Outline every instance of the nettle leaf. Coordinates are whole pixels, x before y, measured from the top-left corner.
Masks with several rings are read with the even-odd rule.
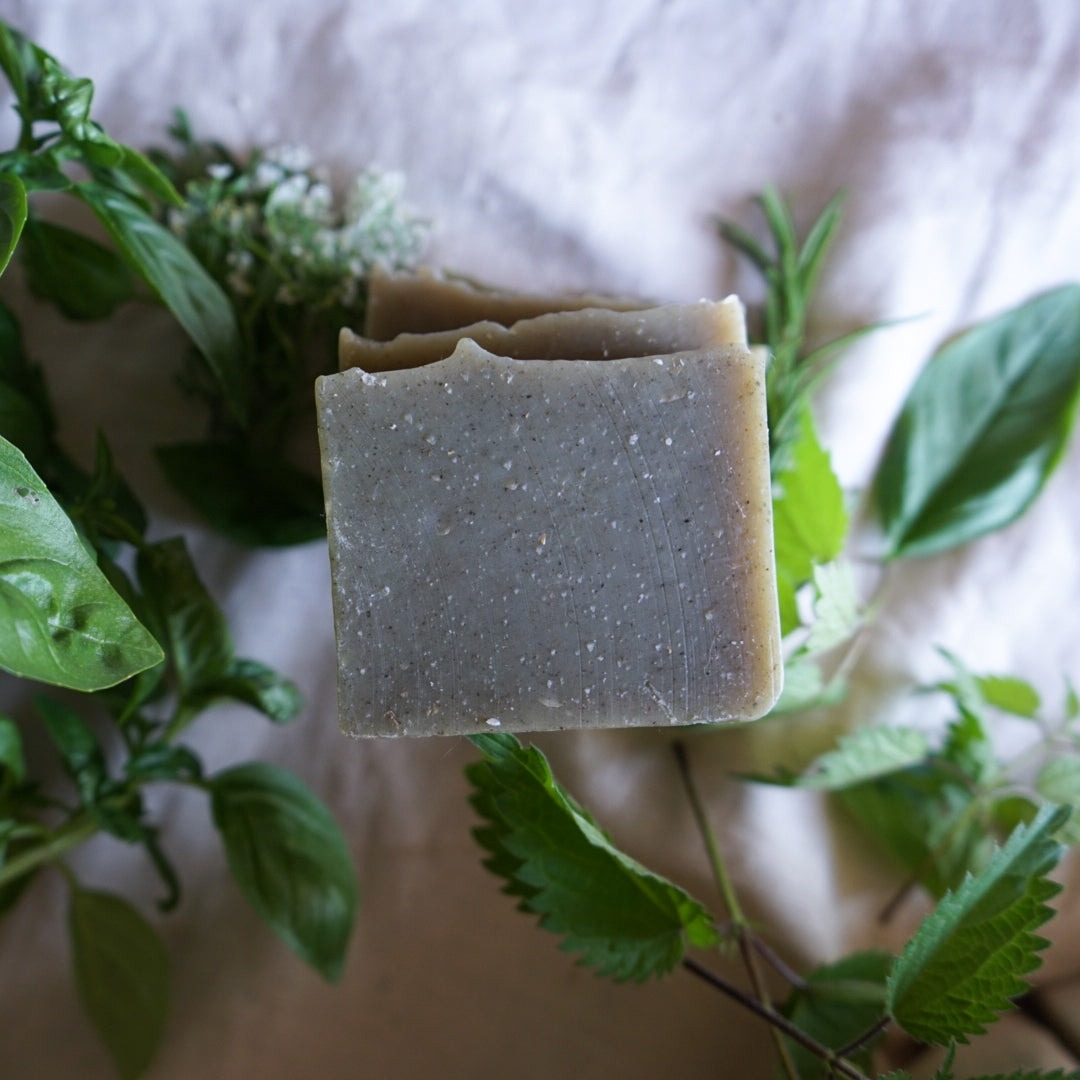
[[[0,596],[0,667],[17,675],[84,691],[109,687],[161,661],[161,649],[102,573],[76,533],[73,525],[19,450],[0,437]]]
[[[813,573],[813,583],[817,595],[814,604],[814,620],[804,647],[807,653],[816,654],[828,651],[851,638],[862,622],[855,582],[849,566],[845,563],[835,562],[815,567]]]
[[[768,715],[775,716],[815,708],[832,706],[842,701],[847,692],[847,682],[843,677],[835,676],[827,682],[816,658],[802,653],[797,653],[785,660],[783,685],[780,697]]]
[[[286,546],[325,538],[325,510],[321,482],[275,455],[267,455],[239,441],[177,444],[157,448],[157,456],[169,481],[215,529],[238,542],[250,546]]]
[[[564,936],[562,949],[583,954],[580,961],[617,980],[642,980],[671,971],[681,960],[687,943],[707,948],[719,941],[713,919],[701,905],[682,890],[623,854],[556,782],[543,755],[534,748],[524,748],[513,735],[485,734],[470,737],[484,759],[465,768],[472,786],[471,804],[487,824],[473,831],[478,843],[491,854],[483,865],[506,881],[506,892],[521,899],[520,909],[539,915],[541,927]]]
[[[797,627],[800,622],[795,604],[795,594],[800,587],[810,580],[815,565],[829,562],[839,557],[847,532],[848,520],[842,491],[827,454],[820,443],[810,410],[804,406],[799,417],[796,437],[782,457],[784,461],[775,469],[773,484],[773,517],[778,581],[781,597],[782,630],[786,633]]]
[[[224,398],[236,419],[243,423],[247,410],[247,375],[242,366],[242,343],[232,307],[225,293],[181,242],[128,197],[97,184],[81,183],[72,190],[90,206],[109,233],[122,254],[168,308],[198,348],[221,387]]]
[[[922,763],[930,752],[930,744],[925,734],[917,729],[886,726],[863,726],[840,738],[837,747],[816,759],[798,780],[798,786],[824,790],[839,791]]]
[[[117,254],[88,237],[65,227],[31,217],[24,232],[20,253],[28,286],[36,297],[53,302],[66,317],[76,320],[93,320],[107,318],[119,305],[134,297],[134,279],[126,264]]]
[[[993,843],[977,813],[976,798],[969,784],[960,779],[949,764],[932,758],[928,763],[881,777],[837,792],[843,806],[866,832],[896,858],[900,865],[936,898],[959,885],[967,874],[984,866],[992,850]]]
[[[1061,457],[1074,420],[1080,388],[1080,285],[1068,285],[1044,294],[951,340],[931,359],[915,383],[892,430],[874,485],[891,558],[936,554],[955,547],[1011,523],[1031,505]]]
[[[5,270],[18,243],[27,218],[27,203],[26,190],[22,180],[16,175],[9,173],[0,173],[0,275]]]
[[[1036,790],[1047,802],[1070,807],[1073,813],[1064,825],[1057,838],[1064,843],[1071,844],[1080,842],[1080,760],[1072,756],[1063,756],[1052,759],[1041,768],[1036,776],[1035,785]]]
[[[894,958],[888,953],[870,951],[853,954],[834,963],[818,967],[806,975],[803,985],[793,990],[782,1009],[783,1014],[802,1031],[816,1039],[821,1044],[835,1049],[848,1045],[873,1027],[884,1014],[886,980]],[[810,1053],[797,1043],[789,1040],[789,1050],[796,1064],[799,1080],[823,1080],[833,1074],[828,1064]],[[871,1043],[851,1061],[856,1065],[869,1071]]]
[[[250,763],[217,774],[208,780],[214,822],[222,837],[230,869],[242,892],[257,912],[295,952],[331,982],[340,978],[358,904],[356,873],[346,841],[329,811],[298,778],[282,769],[263,763]]]
[[[134,1080],[146,1071],[162,1039],[169,1006],[169,966],[165,948],[158,934],[136,909],[118,895],[74,888],[69,911],[69,930],[73,954],[76,987],[82,1004],[106,1045],[122,1080]]]
[[[968,877],[955,892],[947,894],[921,925],[898,958],[888,982],[888,1012],[911,1037],[943,1046],[982,1033],[999,1013],[1011,1007],[1011,999],[1028,989],[1023,978],[1041,963],[1038,954],[1048,943],[1034,932],[1054,915],[1047,902],[1062,888],[1046,877],[1060,860],[1064,849],[1053,838],[1070,813],[1065,807],[1045,807],[1029,826],[1019,826],[978,875]]]

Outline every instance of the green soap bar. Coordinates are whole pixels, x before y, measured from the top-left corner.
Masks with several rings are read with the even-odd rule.
[[[462,336],[444,359],[379,372],[353,367],[320,379],[317,387],[338,654],[340,724],[348,734],[390,736],[700,723],[756,718],[768,711],[779,693],[782,671],[774,569],[763,359],[746,348],[740,305],[728,301],[630,312],[574,313],[546,317],[489,333],[483,346]],[[636,355],[625,343],[646,342]]]

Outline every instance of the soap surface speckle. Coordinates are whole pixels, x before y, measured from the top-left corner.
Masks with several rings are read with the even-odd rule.
[[[613,359],[518,359],[494,354],[464,338],[446,359],[377,376],[356,367],[319,379],[317,390],[333,580],[341,724],[349,734],[389,736],[698,723],[754,718],[768,711],[780,689],[780,668],[761,360],[736,342],[688,351]]]

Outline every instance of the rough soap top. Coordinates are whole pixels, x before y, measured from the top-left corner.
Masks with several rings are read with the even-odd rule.
[[[618,310],[627,310],[654,306],[638,298],[586,294],[538,295],[497,289],[458,275],[449,275],[433,269],[423,269],[415,273],[391,273],[377,266],[369,278],[364,329],[364,336],[372,340],[387,341],[404,332],[421,333],[452,329],[489,320],[505,326],[546,313],[596,307]]]
[[[407,735],[692,723],[755,718],[768,710],[779,692],[781,667],[774,572],[762,360],[745,348],[738,304],[730,302],[644,312],[560,315],[554,333],[576,348],[566,356],[531,357],[553,328],[520,323],[497,343],[519,343],[522,357],[500,354],[462,337],[448,358],[381,373],[354,367],[320,379],[317,387],[338,645],[339,705],[343,729],[355,735]],[[616,343],[636,338],[648,345],[637,353]],[[661,325],[669,328],[668,350],[657,349]]]

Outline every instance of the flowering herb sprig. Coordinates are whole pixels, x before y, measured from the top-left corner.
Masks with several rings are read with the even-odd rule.
[[[159,456],[173,484],[220,530],[248,544],[285,544],[316,538],[323,533],[321,492],[311,460],[314,455],[311,382],[315,375],[334,369],[339,328],[362,325],[368,275],[377,264],[394,270],[413,266],[425,246],[429,224],[403,204],[403,178],[373,169],[364,170],[340,199],[305,149],[290,145],[258,150],[242,161],[217,143],[196,140],[182,112],[169,130],[180,149],[174,156],[159,151],[151,156],[184,195],[184,205],[166,210],[167,224],[229,295],[240,323],[249,398],[242,423],[227,408],[204,363],[192,355],[181,380],[187,389],[208,404],[209,418],[207,440],[160,448]],[[284,449],[299,431],[306,433],[298,448]]]

